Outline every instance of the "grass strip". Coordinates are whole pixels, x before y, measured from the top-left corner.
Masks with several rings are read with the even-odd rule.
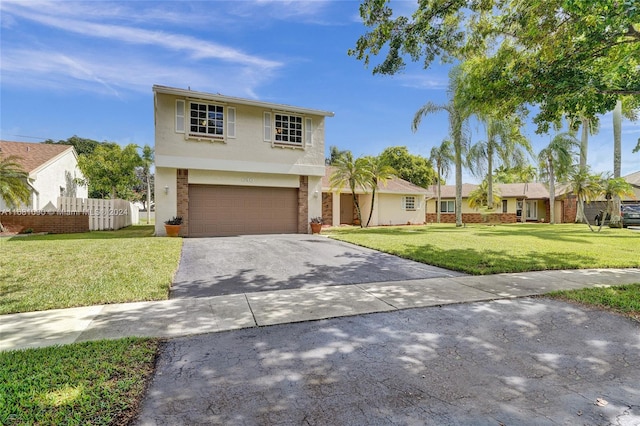
[[[570,290],[556,291],[548,294],[547,296],[566,301],[575,302],[586,305],[594,306],[622,314],[640,322],[640,283],[635,283],[616,286],[607,286],[588,288],[576,290]]]
[[[0,424],[5,425],[118,425],[127,424],[136,416],[149,379],[153,372],[159,339],[126,338],[119,340],[106,340],[35,349],[0,352]]]
[[[0,240],[0,314],[14,313],[103,304],[167,299],[170,286],[178,266],[182,243],[181,238],[153,237],[154,228],[150,226],[134,226],[114,231],[95,231],[87,233],[50,235],[6,238]]]

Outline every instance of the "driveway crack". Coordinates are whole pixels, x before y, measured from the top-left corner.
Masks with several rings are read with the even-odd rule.
[[[259,326],[254,312],[248,297],[247,293],[242,294],[244,295],[246,301],[252,316],[255,326]]]
[[[377,296],[372,293],[358,284],[355,284],[354,286],[378,300],[391,307],[395,310],[400,310],[400,308]]]

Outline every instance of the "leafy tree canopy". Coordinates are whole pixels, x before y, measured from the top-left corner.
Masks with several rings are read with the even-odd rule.
[[[409,154],[407,147],[403,146],[386,148],[379,156],[384,163],[396,171],[397,176],[418,186],[426,188],[437,180],[437,175],[428,159],[418,155]]]
[[[328,165],[337,165],[337,162],[338,164],[340,158],[346,155],[352,155],[352,153],[348,150],[339,150],[338,147],[334,146],[330,146],[330,155],[329,157],[325,159],[325,164]]]
[[[419,0],[417,9],[411,17],[394,15],[388,0],[364,0],[359,8],[364,24],[371,29],[357,40],[355,48],[348,53],[369,65],[372,56],[387,52],[383,60],[372,69],[374,74],[395,74],[405,67],[405,57],[417,62],[422,59],[424,68],[428,68],[436,58],[446,62],[463,61],[463,82],[458,95],[474,110],[496,111],[507,114],[523,109],[528,105],[537,105],[540,111],[534,119],[538,126],[538,132],[547,132],[551,123],[558,124],[564,115],[592,118],[614,108],[616,100],[622,95],[631,95],[631,101],[636,107],[640,105],[640,8],[635,0]]]
[[[61,140],[55,141],[51,139],[47,139],[42,143],[49,144],[70,145],[74,146],[75,150],[78,155],[89,154],[93,153],[96,148],[101,145],[110,145],[112,146],[117,144],[110,142],[100,142],[90,139],[82,138],[75,135],[65,140]]]
[[[91,154],[79,156],[78,164],[85,177],[83,184],[88,184],[90,196],[102,198],[121,198],[129,200],[134,200],[133,189],[139,182],[135,168],[143,165],[136,145],[130,144],[123,148],[116,144],[99,144]]]

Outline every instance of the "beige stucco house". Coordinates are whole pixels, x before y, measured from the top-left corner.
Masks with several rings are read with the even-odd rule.
[[[489,220],[504,223],[531,222],[548,222],[550,218],[550,206],[549,191],[546,185],[542,183],[514,183],[512,184],[495,184],[494,187],[497,194],[501,197],[501,201],[496,205],[492,215],[488,215],[476,208],[471,208],[468,203],[469,194],[478,186],[471,184],[462,184],[462,222],[467,223],[481,223]],[[427,202],[427,222],[432,223],[436,222],[437,208],[440,209],[442,223],[455,223],[455,185],[445,185],[441,187],[441,202],[439,207],[437,201],[437,186],[429,187],[430,193]],[[565,194],[563,189],[557,188],[554,206],[555,223],[568,223],[574,221],[576,212],[575,199]]]
[[[20,206],[19,209],[40,210],[47,208],[55,209],[57,205],[57,200],[60,196],[86,198],[88,193],[87,186],[77,184],[76,180],[85,178],[78,167],[78,156],[73,146],[67,145],[0,141],[0,157],[17,156],[16,161],[29,176],[28,183],[31,189],[31,199],[28,205]],[[9,210],[9,208],[0,197],[0,210]]]
[[[374,207],[369,226],[420,224],[425,224],[425,210],[426,206],[425,199],[429,191],[397,177],[393,177],[385,182],[378,184],[374,201]],[[335,226],[346,224],[350,225],[357,224],[357,214],[350,188],[332,188],[329,180],[335,168],[328,166],[322,183],[323,218],[324,224]],[[356,196],[361,209],[362,220],[366,223],[371,210],[372,192],[361,188],[356,188]]]
[[[213,236],[279,233],[308,233],[310,218],[322,215],[322,178],[324,174],[325,118],[334,116],[332,112],[225,96],[221,95],[155,85],[153,89],[154,98],[156,179],[155,183],[156,219],[156,235],[165,235],[164,221],[174,216],[183,217],[181,235],[186,236]]]

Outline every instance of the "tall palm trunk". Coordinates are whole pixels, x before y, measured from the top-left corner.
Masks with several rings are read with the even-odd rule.
[[[438,166],[439,171],[438,172],[437,194],[437,203],[436,207],[437,221],[438,225],[441,221],[441,174],[442,176],[440,166]]]
[[[613,111],[613,132],[614,136],[613,173],[613,177],[617,178],[621,177],[621,142],[622,108],[622,102],[619,98]],[[619,217],[621,208],[621,202],[620,197],[616,195],[613,199],[612,213],[610,212],[612,221],[614,218],[614,214]]]
[[[487,148],[487,165],[488,169],[487,180],[487,190],[488,194],[487,207],[490,211],[494,209],[492,172],[493,168],[493,146],[490,144]]]
[[[456,198],[455,202],[456,220],[456,227],[463,227],[462,218],[462,149],[461,142],[457,141],[455,144],[455,162]]]
[[[550,204],[550,224],[555,224],[555,180],[553,162],[550,157],[548,161],[549,173],[549,182]]]
[[[375,197],[376,193],[377,181],[376,184],[372,187],[372,191],[371,206],[368,218],[366,225],[366,227],[370,227],[369,226],[372,216],[374,209]]]
[[[580,149],[580,161],[579,165],[581,170],[585,170],[587,163],[588,139],[590,120],[583,117],[582,120],[582,129]]]

